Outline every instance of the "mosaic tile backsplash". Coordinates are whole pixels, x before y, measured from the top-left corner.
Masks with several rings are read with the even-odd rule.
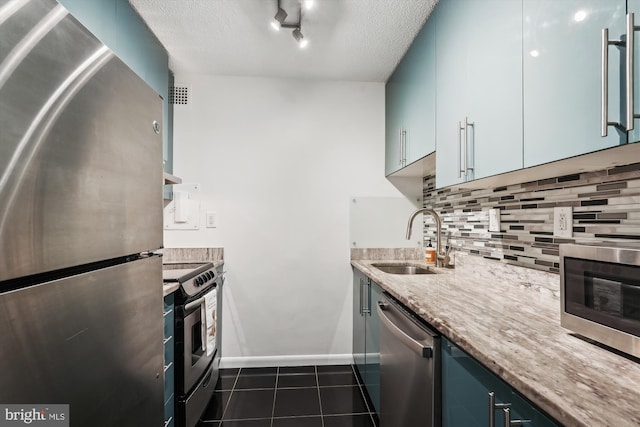
[[[423,182],[424,206],[435,209],[442,217],[443,245],[448,244],[456,250],[511,264],[553,272],[559,272],[559,243],[627,242],[632,241],[640,242],[640,163],[592,172],[586,172],[495,188],[471,189],[457,189],[453,187],[435,191],[435,176],[425,176]],[[553,235],[554,207],[573,207],[573,238],[558,238]],[[501,210],[501,223],[500,232],[489,232],[489,211],[493,207]],[[435,244],[436,228],[431,218],[425,215],[424,232],[425,242],[430,238]]]

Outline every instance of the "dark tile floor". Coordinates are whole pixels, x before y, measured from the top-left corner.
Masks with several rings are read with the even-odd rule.
[[[372,413],[351,365],[339,366],[319,366],[264,368],[249,368],[221,370],[214,398],[203,416],[199,427],[376,427],[376,415]]]

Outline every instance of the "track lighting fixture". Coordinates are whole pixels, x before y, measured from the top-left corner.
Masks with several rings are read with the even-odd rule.
[[[278,2],[278,6],[277,11],[271,23],[271,25],[275,30],[279,31],[285,20],[288,15],[286,11],[279,6],[279,0]]]
[[[300,48],[304,48],[308,45],[308,41],[304,39],[304,37],[300,30],[300,28],[295,28],[292,33],[292,35],[297,42]]]
[[[288,28],[293,29],[292,35],[300,48],[304,48],[308,45],[308,41],[301,32],[302,20],[302,12],[303,6],[309,10],[313,4],[313,0],[306,0],[300,3],[298,18],[298,22],[287,24],[285,21],[288,15],[286,11],[280,7],[280,0],[277,0],[277,11],[271,24],[272,27],[276,30],[280,30],[280,28]]]

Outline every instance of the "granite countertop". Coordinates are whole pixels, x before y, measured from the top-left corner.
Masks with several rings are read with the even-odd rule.
[[[456,254],[456,268],[452,270],[436,269],[440,274],[428,275],[395,275],[383,273],[371,265],[379,260],[352,260],[351,264],[411,309],[453,342],[475,358],[558,421],[567,426],[640,426],[640,363],[607,350],[574,336],[560,325],[559,275],[500,263],[469,255]],[[419,261],[412,261],[416,265],[425,265]],[[404,261],[385,261],[389,263],[401,263]]]
[[[175,282],[173,283],[167,283],[163,284],[163,297],[165,297],[173,293],[179,289],[179,284]]]

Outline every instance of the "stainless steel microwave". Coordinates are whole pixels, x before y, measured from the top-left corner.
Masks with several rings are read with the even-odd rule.
[[[560,248],[561,302],[561,325],[578,334],[640,358],[640,248],[562,244]]]

